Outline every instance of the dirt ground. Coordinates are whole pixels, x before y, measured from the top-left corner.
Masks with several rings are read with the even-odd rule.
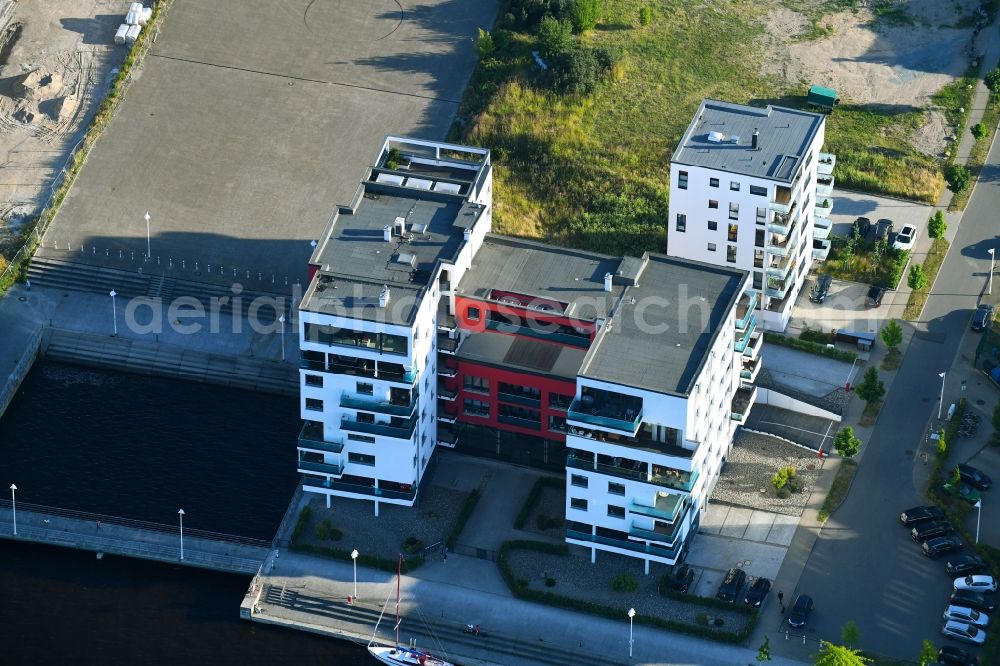
[[[0,0],[0,199],[0,234],[15,231],[20,219],[37,212],[47,199],[51,186],[76,142],[80,139],[98,104],[106,93],[117,67],[124,58],[126,47],[113,45],[114,30],[123,22],[129,3],[125,0]]]

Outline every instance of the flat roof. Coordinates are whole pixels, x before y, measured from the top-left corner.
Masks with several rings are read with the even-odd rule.
[[[455,355],[460,359],[518,371],[517,370],[574,381],[587,352],[583,349],[529,339],[517,336],[494,333],[473,333],[466,338]]]
[[[615,277],[623,263],[622,258],[560,247],[519,239],[489,234],[473,259],[473,269],[466,272],[457,288],[457,294],[488,300],[501,300],[501,293],[518,294],[546,302],[556,302],[555,311],[562,315],[588,321],[606,317],[625,290],[625,285],[613,284],[610,292],[604,290],[605,276],[609,272]]]
[[[723,327],[733,325],[730,314],[744,290],[748,272],[683,259],[648,254],[637,285],[628,287],[623,299],[612,314],[612,319],[601,328],[587,354],[579,373],[581,377],[670,394],[687,395],[706,360],[707,354]]]
[[[815,136],[826,119],[822,114],[770,105],[761,108],[708,99],[702,102],[672,156],[672,162],[773,180],[783,183],[790,183]],[[755,129],[758,133],[758,150],[752,149],[752,136]]]

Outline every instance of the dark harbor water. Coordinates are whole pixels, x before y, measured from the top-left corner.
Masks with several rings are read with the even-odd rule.
[[[296,484],[294,443],[299,424],[297,400],[197,384],[44,362],[35,365],[0,423],[0,487],[17,483],[17,501],[155,522],[174,524],[179,507],[185,509],[185,527],[270,540],[282,517]],[[249,578],[111,557],[98,561],[92,553],[16,543],[0,540],[0,656],[0,664],[86,663],[125,664],[152,663],[252,663],[343,664],[368,663],[364,648],[332,639],[239,621],[239,604],[249,584]]]

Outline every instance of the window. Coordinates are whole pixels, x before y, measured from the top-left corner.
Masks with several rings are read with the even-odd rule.
[[[347,437],[348,440],[361,442],[374,444],[376,440],[375,437],[368,436],[355,434],[348,434]]]
[[[682,214],[678,213],[676,216],[676,231],[681,232],[686,232],[686,214]]]
[[[365,423],[374,424],[375,422],[374,414],[365,412],[357,412],[357,416],[356,420],[360,423]]]
[[[767,209],[763,207],[758,207],[756,210],[756,223],[759,225],[766,223]]]
[[[719,179],[717,178],[710,178],[710,187],[718,188],[720,183]]]
[[[571,508],[584,511],[587,511],[588,507],[588,503],[586,499],[570,498],[570,504]]]
[[[609,517],[620,518],[625,519],[625,508],[621,506],[611,505],[607,505],[607,514]]]
[[[749,189],[750,194],[758,196],[767,196],[767,188],[764,187],[751,185]]]
[[[574,397],[566,395],[550,392],[548,396],[549,408],[552,409],[567,410],[571,403],[573,398]]]
[[[733,191],[740,191],[740,183],[736,181],[731,181],[730,184],[730,190]]]
[[[688,172],[684,171],[678,171],[678,188],[686,190],[688,186]]]
[[[755,268],[763,268],[763,257],[764,255],[763,250],[755,249],[754,252],[754,264],[753,264]]]
[[[306,398],[305,403],[305,409],[311,411],[316,411],[323,412],[323,401],[318,399],[310,398]]]
[[[727,262],[732,263],[736,262],[737,253],[736,251],[737,249],[735,245],[727,245]]]
[[[548,430],[558,432],[566,432],[567,428],[566,418],[560,416],[550,415],[548,418]]]
[[[490,383],[489,379],[475,376],[465,375],[463,378],[463,385],[465,390],[467,391],[490,394]]]
[[[758,271],[753,271],[753,289],[758,290],[762,290],[762,273]]]
[[[717,251],[716,250],[716,243],[708,243],[707,246],[708,251],[713,252]]]
[[[765,234],[763,229],[757,229],[755,235],[755,247],[764,247],[764,242]]]
[[[738,236],[738,224],[728,224],[728,241],[733,243],[737,242]]]
[[[708,230],[713,231],[717,230],[719,224],[715,221],[708,221]]]
[[[736,220],[739,216],[739,203],[730,203],[729,208],[729,219]]]
[[[373,466],[375,465],[375,456],[373,455],[354,453],[349,453],[348,460],[351,463]]]
[[[571,477],[571,484],[578,487],[587,488],[589,484],[589,480],[588,477],[582,475],[573,474]]]
[[[317,387],[323,387],[323,377],[318,375],[305,374],[305,382],[306,386]]]
[[[481,317],[481,312],[479,308],[475,307],[469,307],[467,310],[467,315],[469,320],[474,321],[479,321]]]
[[[709,200],[708,204],[708,208],[711,209],[718,209],[719,207],[719,202],[715,200]]]
[[[463,403],[464,413],[469,415],[488,418],[490,413],[490,407],[489,403],[471,399],[464,399]]]
[[[358,382],[356,385],[356,393],[364,395],[373,395],[373,384],[369,383]]]
[[[608,494],[611,494],[625,496],[625,485],[620,483],[608,482]]]

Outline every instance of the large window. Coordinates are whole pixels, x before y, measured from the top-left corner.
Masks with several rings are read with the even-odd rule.
[[[311,411],[316,411],[323,412],[323,401],[319,399],[311,398],[306,398],[305,403],[305,409]]]
[[[373,384],[369,383],[361,382],[356,382],[356,393],[363,395],[373,395]]]
[[[718,209],[719,207],[719,202],[716,200],[709,200],[708,203],[708,208],[711,209]]]
[[[737,247],[734,245],[727,245],[727,263],[735,263],[737,258]]]
[[[567,410],[571,403],[573,398],[572,396],[550,392],[548,398],[549,404],[549,408],[552,409]]]
[[[756,210],[756,222],[758,225],[762,225],[766,223],[767,209],[764,207],[758,207]]]
[[[468,375],[463,376],[463,386],[466,391],[489,394],[490,392],[490,379]]]
[[[739,216],[739,203],[729,203],[729,219],[736,220]]]
[[[348,453],[348,461],[351,463],[373,466],[375,465],[375,456],[373,455],[356,453]]]
[[[358,331],[311,323],[306,323],[304,327],[305,338],[307,342],[329,345],[349,346],[387,353],[405,355],[408,349],[407,337],[382,333]]]
[[[617,495],[624,496],[626,491],[624,484],[612,482],[608,482],[608,494],[612,494]]]
[[[710,178],[710,187],[717,188],[719,187],[720,182],[718,178]]]
[[[676,231],[681,232],[686,232],[686,215],[679,213],[676,216]]]
[[[686,190],[688,187],[688,171],[678,171],[678,188]]]
[[[464,399],[463,406],[465,415],[468,415],[488,418],[490,413],[489,410],[490,408],[489,403],[482,401],[470,399]]]
[[[759,186],[751,185],[749,189],[750,194],[758,196],[767,196],[767,188]]]
[[[571,485],[578,487],[587,488],[589,484],[589,478],[583,475],[573,474],[571,477]]]
[[[575,498],[570,498],[570,504],[571,508],[584,511],[587,511],[588,505],[587,500],[583,499]]]
[[[728,224],[728,241],[733,243],[737,242],[738,236],[738,224]]]
[[[620,518],[625,519],[625,509],[623,506],[609,505],[607,507],[607,514],[609,517]]]
[[[306,386],[315,387],[323,387],[323,377],[319,375],[305,374],[305,382]]]
[[[740,189],[740,183],[736,181],[731,181],[730,184],[730,190],[733,191],[739,191]]]

